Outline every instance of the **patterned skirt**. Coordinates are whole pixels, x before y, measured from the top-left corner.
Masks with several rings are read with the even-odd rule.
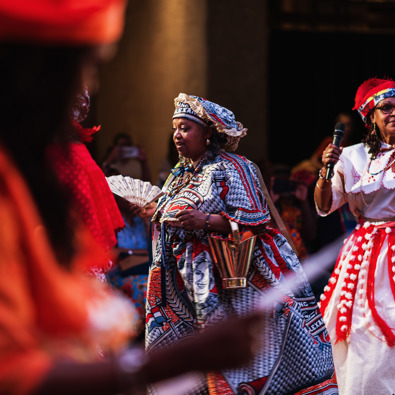
[[[337,393],[337,386],[333,378],[334,373],[330,342],[318,306],[298,260],[285,238],[277,230],[269,229],[266,233],[260,236],[254,249],[251,268],[248,275],[246,288],[236,289],[223,289],[219,275],[213,263],[206,238],[189,240],[178,240],[168,234],[158,240],[157,249],[148,280],[146,328],[146,346],[148,350],[164,348],[178,341],[182,338],[199,332],[204,327],[211,326],[231,315],[243,316],[254,310],[273,286],[284,295],[274,303],[271,310],[266,313],[266,321],[261,336],[261,343],[253,359],[248,365],[235,369],[224,370],[219,372],[210,372],[198,388],[191,389],[190,393],[231,394],[287,394],[318,393],[333,394]],[[289,272],[293,272],[300,277],[299,289],[291,291],[287,287],[284,275]],[[151,386],[150,393],[155,394],[155,387]],[[314,387],[306,393],[308,387]]]
[[[345,243],[339,256],[334,270],[321,298],[321,310],[333,344],[333,354],[340,393],[345,394],[382,394],[395,392],[395,378],[394,373],[395,364],[395,223],[373,224],[366,221],[362,226],[358,225]]]

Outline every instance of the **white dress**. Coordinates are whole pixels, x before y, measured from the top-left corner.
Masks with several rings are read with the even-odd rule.
[[[395,170],[394,166],[395,150],[390,146],[383,143],[380,152],[375,160],[371,161],[367,148],[362,143],[344,148],[339,161],[335,167],[335,174],[332,180],[332,202],[331,213],[347,201],[354,215],[360,219],[360,223],[346,241],[340,253],[334,270],[321,298],[321,310],[332,342],[335,367],[340,394],[395,394],[395,221]],[[328,214],[317,209],[318,213],[323,216]]]

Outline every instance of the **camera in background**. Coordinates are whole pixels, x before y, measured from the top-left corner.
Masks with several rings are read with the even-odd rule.
[[[124,146],[126,147],[122,147],[122,158],[137,158],[139,155],[139,148],[135,146]]]

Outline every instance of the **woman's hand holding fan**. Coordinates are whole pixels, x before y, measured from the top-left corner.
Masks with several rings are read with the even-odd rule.
[[[134,179],[127,176],[117,175],[115,176],[111,176],[106,178],[111,191],[117,195],[128,201],[131,205],[131,209],[133,213],[142,217],[149,217],[154,213],[156,206],[155,201],[165,193],[160,188],[147,182],[138,179]]]

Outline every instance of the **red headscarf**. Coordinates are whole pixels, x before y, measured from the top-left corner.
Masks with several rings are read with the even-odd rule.
[[[37,42],[63,44],[102,44],[114,42],[119,39],[123,29],[123,22],[126,0],[0,0],[0,41],[12,41]]]
[[[352,110],[357,110],[362,118],[362,119],[366,124],[367,117],[369,113],[379,102],[388,97],[395,97],[395,81],[389,79],[385,79],[371,78],[360,85],[357,91],[355,98],[355,104]]]

